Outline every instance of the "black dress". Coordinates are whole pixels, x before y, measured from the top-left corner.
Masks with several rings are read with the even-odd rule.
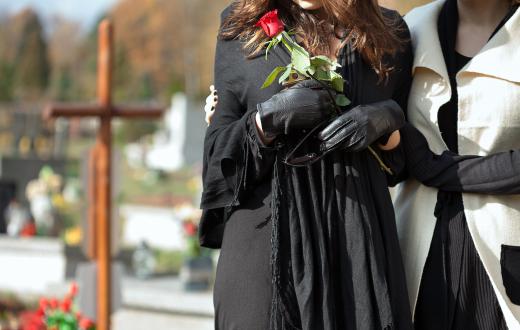
[[[412,329],[412,324],[394,215],[386,176],[373,155],[366,151],[356,153],[334,152],[311,166],[304,168],[289,167],[282,162],[283,156],[301,137],[295,136],[280,140],[271,147],[262,146],[256,135],[252,116],[258,103],[266,100],[282,88],[276,84],[262,91],[261,84],[274,67],[286,65],[290,60],[289,55],[282,46],[272,50],[266,62],[264,54],[247,60],[239,40],[218,40],[215,67],[215,86],[219,93],[219,103],[206,134],[203,173],[204,188],[201,206],[203,213],[200,228],[201,243],[205,246],[222,248],[215,287],[216,329]],[[347,80],[347,95],[355,106],[393,98],[405,109],[411,74],[412,55],[408,30],[398,13],[384,10],[386,15],[401,25],[405,46],[395,57],[386,59],[396,68],[387,81],[381,82],[379,77],[361,58],[360,54],[345,48],[343,74]]]
[[[462,195],[456,192],[439,191],[436,209],[437,222],[422,278],[415,315],[415,329],[474,329],[496,330],[507,329],[504,318],[491,283],[476,249],[465,219]],[[450,101],[438,111],[438,122],[442,137],[451,151],[458,152],[457,120],[458,104],[456,75],[471,59],[455,52],[455,42],[458,20],[457,4],[455,0],[450,0],[445,3],[439,18],[439,34],[448,70],[453,93]],[[515,7],[498,26],[496,33],[512,15],[517,7]]]

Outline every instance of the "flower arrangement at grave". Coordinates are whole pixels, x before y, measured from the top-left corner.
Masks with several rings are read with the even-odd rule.
[[[188,219],[183,221],[183,229],[186,240],[186,256],[188,257],[195,258],[201,256],[201,248],[198,239],[198,226],[192,219]]]
[[[200,257],[203,253],[203,249],[200,247],[198,239],[198,220],[201,216],[201,210],[193,206],[191,203],[186,202],[178,205],[174,208],[176,216],[182,219],[182,229],[186,244],[185,253],[186,258],[195,258]]]
[[[26,196],[29,201],[31,212],[34,218],[37,235],[56,235],[58,230],[58,223],[59,211],[67,206],[62,194],[63,179],[60,175],[55,173],[52,168],[48,166],[44,166],[40,171],[38,178],[29,182],[26,188]]]
[[[180,271],[179,277],[183,283],[186,290],[193,291],[207,290],[210,287],[213,280],[213,261],[211,251],[200,246],[198,235],[198,219],[200,219],[201,211],[190,205],[186,205],[177,213],[183,218],[182,227],[186,242],[186,247],[184,253],[184,261]]]
[[[29,182],[26,188],[26,196],[28,200],[33,221],[25,221],[27,222],[23,230],[19,231],[16,236],[32,236],[36,235],[45,236],[58,236],[61,232],[65,241],[68,245],[78,245],[82,238],[78,215],[81,204],[78,196],[79,192],[79,188],[74,186],[74,179],[68,179],[65,181],[63,177],[55,172],[50,166],[45,166],[41,169],[37,178]]]
[[[40,299],[39,308],[35,311],[29,311],[25,312],[20,315],[20,321],[21,329],[26,330],[96,330],[95,323],[87,317],[83,316],[75,305],[74,302],[78,292],[78,287],[76,283],[73,283],[63,300],[42,298]]]

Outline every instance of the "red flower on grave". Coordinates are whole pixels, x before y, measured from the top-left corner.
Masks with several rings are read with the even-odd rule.
[[[281,21],[278,16],[278,10],[274,10],[267,13],[256,23],[255,27],[261,27],[267,35],[268,37],[272,38],[284,31],[284,25]]]
[[[72,302],[69,298],[65,298],[61,303],[60,307],[62,311],[66,313],[70,312],[71,307],[72,303]]]
[[[46,328],[44,321],[44,319],[40,313],[41,312],[37,312],[25,311],[19,315],[20,327],[21,329],[26,330],[45,330]]]
[[[49,301],[47,299],[43,298],[41,298],[39,302],[39,308],[44,311],[49,307]]]
[[[195,236],[197,233],[198,229],[196,225],[191,221],[185,221],[183,224],[184,230],[187,236]]]
[[[78,291],[78,284],[75,282],[73,282],[70,287],[69,291],[69,295],[73,297],[77,295]]]
[[[79,325],[80,329],[85,330],[87,330],[95,326],[94,322],[87,318],[82,318],[79,323]]]
[[[24,226],[20,233],[20,236],[25,237],[31,237],[36,235],[37,234],[36,227],[34,223],[31,223]]]
[[[59,303],[58,304],[58,300],[53,298],[53,300],[52,298],[49,302],[49,304],[52,309],[56,309],[57,308]]]

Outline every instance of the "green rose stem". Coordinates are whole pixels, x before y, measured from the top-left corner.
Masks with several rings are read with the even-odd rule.
[[[279,80],[280,84],[288,79],[294,70],[299,74],[314,80],[323,86],[334,103],[337,115],[341,114],[340,106],[346,106],[350,104],[350,100],[343,94],[344,80],[342,76],[334,70],[341,65],[326,56],[317,56],[311,57],[307,51],[293,40],[288,32],[283,31],[267,42],[266,59],[271,48],[275,47],[281,42],[287,49],[291,55],[291,62],[285,67],[276,67],[266,79],[262,87],[262,89],[271,85],[281,73]],[[373,148],[369,145],[368,150],[374,157],[379,164],[382,170],[393,176],[393,171],[385,164]],[[330,90],[331,87],[339,93],[335,99]]]

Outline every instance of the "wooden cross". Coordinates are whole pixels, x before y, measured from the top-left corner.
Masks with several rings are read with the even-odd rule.
[[[89,168],[90,182],[94,187],[89,194],[90,203],[88,214],[90,223],[89,228],[94,228],[93,232],[88,236],[93,240],[89,246],[95,246],[94,250],[89,252],[90,257],[97,260],[97,330],[110,330],[111,304],[111,233],[111,179],[111,121],[115,117],[136,119],[141,118],[158,118],[162,116],[163,109],[154,107],[120,107],[112,104],[112,70],[114,54],[113,49],[113,26],[111,22],[105,19],[99,26],[97,87],[98,103],[93,105],[73,104],[56,104],[47,106],[44,113],[46,119],[61,117],[97,117],[100,121],[100,125],[95,146],[91,154]]]

